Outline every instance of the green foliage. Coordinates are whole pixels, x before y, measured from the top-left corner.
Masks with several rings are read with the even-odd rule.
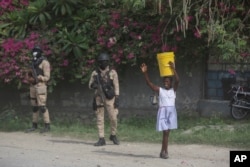
[[[59,16],[72,15],[72,14],[74,11],[74,7],[78,5],[82,5],[82,1],[80,0],[73,0],[69,1],[65,0],[51,0],[50,2],[52,6],[52,9],[55,15],[55,16]]]
[[[25,122],[23,122],[23,121],[17,113],[16,109],[14,108],[12,104],[9,104],[0,108],[0,130],[5,131],[12,131],[23,130],[25,126]]]
[[[1,16],[1,20],[2,20],[4,24],[0,26],[1,33],[2,31],[3,38],[6,38],[15,36],[19,37],[23,37],[25,36],[27,32],[26,31],[28,24],[27,26],[28,15],[26,12],[22,11],[12,11],[14,12],[5,13]]]
[[[52,62],[53,68],[51,81],[51,85],[56,86],[59,81],[67,78],[73,82],[79,81],[85,83],[94,67],[95,58],[101,50],[108,50],[111,54],[113,64],[119,69],[125,70],[124,66],[129,66],[138,65],[142,60],[152,62],[157,52],[174,51],[178,62],[181,62],[183,67],[191,68],[197,64],[204,61],[204,57],[213,53],[203,54],[207,51],[212,51],[217,55],[219,61],[247,62],[250,56],[248,23],[249,21],[249,14],[248,10],[250,5],[245,1],[236,1],[228,0],[224,1],[202,0],[196,1],[192,0],[174,1],[128,0],[117,1],[113,0],[100,1],[96,0],[91,1],[71,0],[73,1],[61,0],[42,0],[32,1],[28,4],[22,4],[15,0],[7,7],[1,8],[0,23],[0,39],[1,45],[10,38],[16,41],[25,41],[30,34],[35,33],[40,34],[39,38],[32,42],[44,44],[45,39],[52,55],[48,59]],[[24,54],[21,49],[13,53],[16,57]],[[0,55],[5,54],[9,54],[8,49],[4,48]],[[13,81],[8,81],[14,84],[20,85],[21,84]],[[6,76],[0,76],[1,80],[5,80]]]
[[[125,9],[135,11],[144,9],[146,6],[146,0],[122,0],[122,3]]]
[[[17,119],[16,112],[12,105],[13,104],[8,104],[10,105],[5,106],[0,109],[1,113],[0,114],[0,120],[3,121],[15,119]]]
[[[39,25],[39,23],[43,26],[45,26],[49,19],[50,20],[51,20],[51,16],[47,10],[46,12],[47,2],[46,0],[38,0],[40,1],[35,1],[31,3],[30,4],[27,9],[29,14],[30,14],[30,16],[29,23],[33,25]]]

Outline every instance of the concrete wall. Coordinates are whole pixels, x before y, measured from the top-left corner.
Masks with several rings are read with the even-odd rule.
[[[138,66],[133,67],[129,67],[124,75],[120,74],[120,117],[140,115],[155,115],[158,107],[150,104],[150,97],[153,93],[146,84],[143,75],[142,75]],[[88,119],[88,115],[93,115],[92,106],[92,102],[93,92],[87,88],[87,84],[74,83],[74,84],[65,82],[57,86],[53,93],[49,94],[48,99],[48,105],[51,115],[55,116],[61,115],[65,115],[65,117],[73,116],[75,118],[81,117],[81,119]],[[177,94],[176,104],[178,112],[196,112],[199,110],[198,105],[199,101],[203,96],[204,74],[201,66],[196,66],[196,68],[191,71],[188,75],[185,70],[177,64],[177,68],[180,76],[180,85]],[[21,110],[29,114],[31,111],[28,98],[28,92],[20,91],[6,87],[8,88],[1,88],[0,101],[1,99],[0,106],[10,103],[17,107],[17,110]],[[159,75],[159,71],[157,67],[148,67],[150,77],[153,83],[160,85],[163,83]]]

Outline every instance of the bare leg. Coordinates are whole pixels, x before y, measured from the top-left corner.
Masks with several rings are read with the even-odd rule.
[[[161,153],[160,157],[163,158],[168,158],[168,139],[170,131],[171,130],[165,130],[164,132],[163,130],[162,144]]]

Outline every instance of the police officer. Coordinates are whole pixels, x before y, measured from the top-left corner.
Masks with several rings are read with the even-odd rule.
[[[29,72],[26,76],[28,81],[30,85],[30,99],[33,112],[32,123],[32,127],[26,130],[27,133],[30,132],[34,131],[38,129],[38,123],[39,113],[43,113],[44,127],[45,128],[41,129],[40,133],[48,132],[50,129],[50,120],[49,113],[48,109],[46,105],[47,97],[47,82],[49,81],[50,77],[50,64],[48,60],[42,55],[42,50],[39,46],[35,46],[32,50],[32,54],[33,58],[30,71]]]
[[[119,145],[119,142],[116,135],[117,129],[117,119],[119,103],[119,83],[118,76],[117,72],[113,69],[111,69],[109,65],[109,61],[110,59],[108,54],[106,53],[102,53],[97,57],[98,68],[92,72],[91,77],[89,81],[89,88],[95,90],[93,104],[93,108],[96,114],[97,118],[97,124],[99,139],[94,145],[95,146],[101,146],[106,145],[104,133],[104,114],[105,110],[108,113],[111,127],[110,137],[109,138],[114,144]]]

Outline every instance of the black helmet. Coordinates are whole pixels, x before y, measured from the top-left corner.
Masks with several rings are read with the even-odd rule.
[[[98,56],[97,61],[109,61],[110,59],[108,54],[106,53],[102,53]]]
[[[35,46],[32,50],[32,54],[33,58],[34,61],[38,60],[42,55],[42,50],[39,46]]]
[[[38,46],[35,46],[32,50],[32,52],[38,52],[42,53],[42,49]]]

